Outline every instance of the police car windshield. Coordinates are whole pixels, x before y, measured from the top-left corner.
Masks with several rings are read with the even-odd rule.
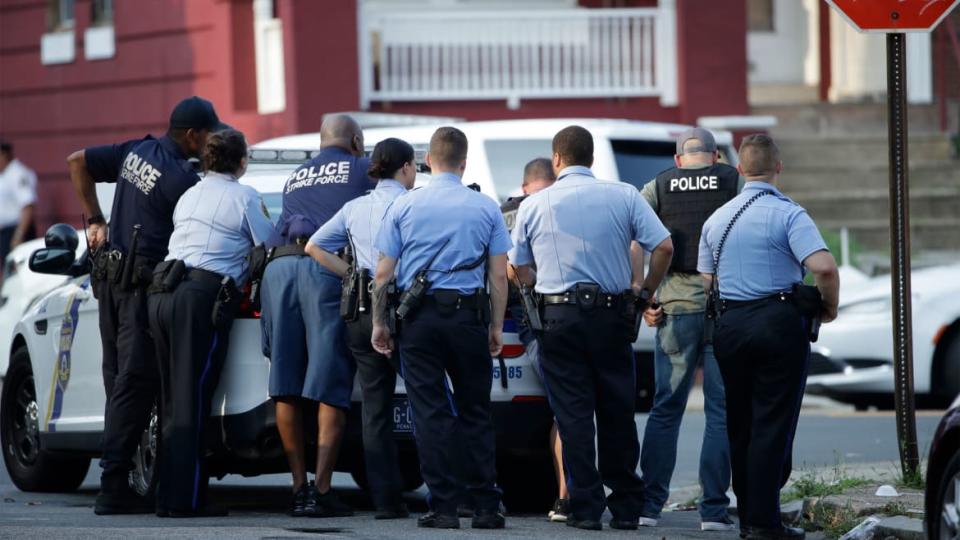
[[[492,179],[501,202],[512,196],[522,195],[523,168],[532,159],[539,157],[551,158],[552,152],[552,142],[549,138],[539,140],[485,140],[485,149]]]
[[[611,145],[613,150],[618,171],[621,181],[627,182],[639,188],[651,180],[660,172],[674,166],[675,144],[671,142],[659,141],[625,140],[611,140]]]

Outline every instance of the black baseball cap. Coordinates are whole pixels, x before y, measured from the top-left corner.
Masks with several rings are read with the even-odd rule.
[[[212,131],[217,131],[231,127],[221,122],[211,102],[205,99],[195,96],[180,101],[174,108],[170,116],[169,128],[174,129],[206,129]]]

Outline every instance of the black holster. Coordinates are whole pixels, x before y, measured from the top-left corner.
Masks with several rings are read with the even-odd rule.
[[[147,291],[150,294],[166,293],[173,292],[186,276],[187,269],[183,260],[167,260],[156,265],[152,274],[152,281]]]
[[[218,291],[216,300],[213,306],[211,322],[216,329],[220,331],[226,330],[231,325],[242,298],[232,278],[226,276],[222,279],[220,288]]]
[[[413,315],[422,304],[424,298],[432,283],[427,277],[427,272],[422,270],[417,273],[412,282],[410,287],[401,293],[395,313],[397,321],[402,321]]]
[[[347,322],[351,322],[356,321],[359,315],[359,274],[355,272],[353,267],[350,267],[342,280],[342,286],[340,308],[340,315],[343,320]]]
[[[489,292],[484,288],[478,288],[476,292],[477,302],[477,315],[480,322],[486,327],[490,325],[492,321],[492,312]]]
[[[808,336],[811,342],[816,342],[819,336],[820,318],[823,307],[822,295],[817,287],[807,285],[800,283],[794,283],[792,290],[792,296],[793,302],[802,316],[808,321]]]
[[[520,298],[522,305],[525,321],[528,328],[535,332],[543,331],[542,319],[540,315],[540,308],[538,298],[533,289],[522,285],[519,289]]]

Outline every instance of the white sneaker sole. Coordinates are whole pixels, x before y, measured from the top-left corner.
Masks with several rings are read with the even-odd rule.
[[[728,532],[737,530],[737,525],[733,524],[729,524],[714,522],[701,522],[701,531],[720,532]]]
[[[638,518],[638,525],[641,527],[655,527],[659,524],[657,519],[643,517]]]
[[[568,517],[563,514],[559,514],[551,511],[548,516],[549,517],[549,521],[557,523],[562,523],[567,521]]]

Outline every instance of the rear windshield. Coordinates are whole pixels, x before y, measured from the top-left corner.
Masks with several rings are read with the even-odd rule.
[[[659,173],[674,166],[675,144],[670,142],[633,140],[610,140],[621,181],[627,182],[639,188],[651,180]]]
[[[550,159],[552,155],[552,139],[541,139],[537,140],[485,140],[485,148],[493,182],[501,202],[512,196],[522,195],[521,187],[524,167],[532,159],[540,157]],[[466,183],[470,181],[469,177],[465,179]]]

